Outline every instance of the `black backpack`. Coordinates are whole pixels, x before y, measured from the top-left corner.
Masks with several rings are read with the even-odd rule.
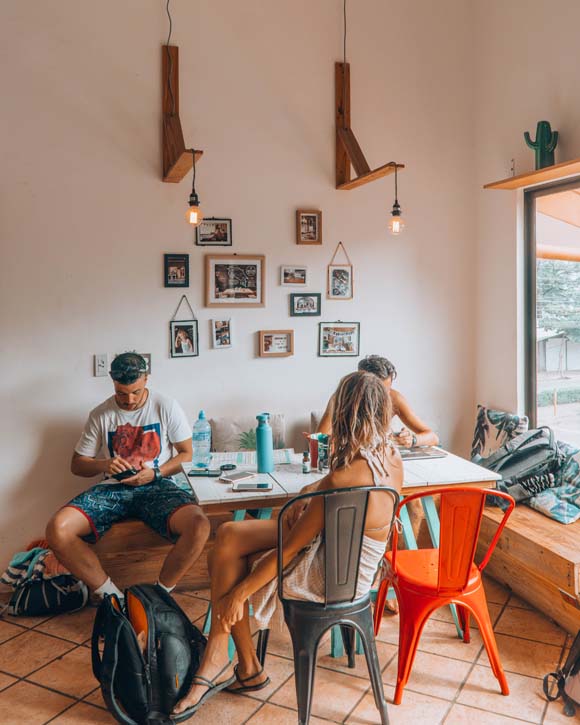
[[[96,614],[92,638],[92,663],[94,675],[101,684],[102,693],[107,706],[117,721],[126,725],[158,725],[184,721],[193,714],[187,711],[173,718],[169,717],[176,703],[187,694],[202,659],[206,644],[206,638],[190,621],[170,595],[158,585],[143,584],[130,587],[125,593],[125,609],[122,608],[116,595],[105,597]],[[104,643],[102,657],[98,646],[102,639]]]
[[[545,474],[555,473],[565,460],[565,456],[558,446],[551,429],[547,427],[540,427],[523,433],[510,440],[489,456],[485,458],[478,456],[473,457],[473,462],[498,473],[502,476],[502,489],[530,476],[539,476]]]
[[[564,716],[573,717],[576,713],[576,705],[580,704],[580,631],[576,637],[571,647],[563,667],[545,676],[543,680],[543,689],[547,699],[553,701],[562,697],[564,704]]]

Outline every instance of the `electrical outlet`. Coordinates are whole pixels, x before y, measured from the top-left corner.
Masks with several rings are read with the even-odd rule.
[[[94,354],[94,376],[97,377],[107,376],[108,372],[107,367],[107,354]]]

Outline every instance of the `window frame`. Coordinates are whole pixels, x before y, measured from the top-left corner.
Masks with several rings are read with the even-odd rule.
[[[525,411],[529,419],[531,428],[537,427],[537,372],[536,303],[537,299],[536,292],[536,226],[535,222],[536,212],[536,199],[543,196],[554,194],[555,191],[565,191],[575,189],[580,189],[580,176],[573,179],[561,180],[541,185],[524,190],[524,366],[525,379],[524,394]]]

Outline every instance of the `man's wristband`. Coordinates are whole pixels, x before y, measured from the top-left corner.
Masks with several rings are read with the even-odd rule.
[[[417,439],[418,441],[416,434],[413,433],[412,436],[412,447],[415,447],[417,444]]]
[[[155,466],[154,468],[153,466],[154,477],[152,483],[156,483],[162,480],[163,476],[160,470],[159,466]]]

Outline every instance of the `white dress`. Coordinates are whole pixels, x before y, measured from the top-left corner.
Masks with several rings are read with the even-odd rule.
[[[313,602],[323,602],[325,578],[324,567],[324,546],[322,535],[318,534],[309,545],[302,550],[286,568],[284,580],[284,596],[290,599]],[[378,541],[363,534],[356,594],[356,598],[361,597],[370,590],[386,549],[388,541]],[[253,614],[260,629],[268,628],[271,619],[277,610],[279,602],[277,592],[277,577],[261,588],[250,597],[250,602],[253,608]],[[379,456],[375,450],[361,449],[361,454],[367,462],[372,473],[374,486],[384,486],[388,484],[388,475]],[[253,564],[252,571],[257,565],[268,552],[267,552]]]

